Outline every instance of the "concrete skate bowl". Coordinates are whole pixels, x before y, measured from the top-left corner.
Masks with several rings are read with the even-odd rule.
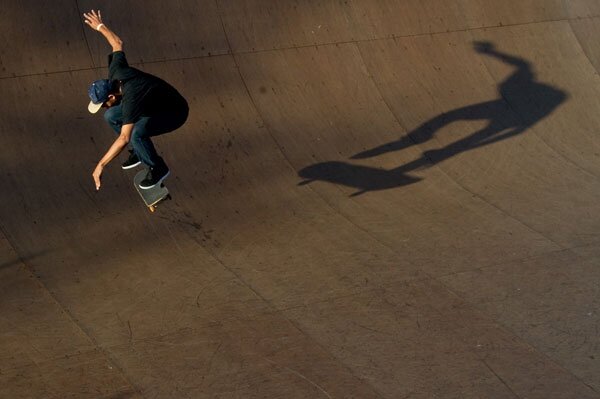
[[[0,398],[600,398],[599,328],[600,128],[600,1],[514,0],[299,1],[233,0],[167,2],[58,0],[44,7],[31,0],[7,1],[0,7],[0,146]],[[86,113],[88,83],[106,75],[107,43],[82,22],[82,12],[100,8],[106,24],[122,36],[129,62],[174,84],[189,101],[191,112],[186,126],[154,141],[173,171],[166,183],[174,198],[150,214],[131,185],[135,171],[121,171],[118,158],[104,172],[102,190],[95,192],[90,172],[115,138],[100,116]]]

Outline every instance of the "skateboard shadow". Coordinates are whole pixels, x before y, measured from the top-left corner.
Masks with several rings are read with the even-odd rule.
[[[421,179],[406,175],[412,171],[432,166],[458,154],[519,135],[553,112],[568,96],[566,92],[550,85],[538,82],[529,62],[523,58],[500,52],[490,42],[474,42],[475,51],[515,67],[515,72],[498,86],[499,98],[495,100],[479,103],[459,108],[434,117],[399,139],[353,155],[350,159],[356,160],[369,158],[427,142],[442,128],[456,121],[475,120],[488,120],[487,126],[440,149],[423,152],[420,158],[390,170],[367,167],[343,162],[326,162],[312,165],[299,170],[298,175],[306,180],[299,184],[305,184],[318,180],[353,187],[358,190],[352,196],[367,192],[392,188],[414,183]]]
[[[357,188],[359,190],[350,196],[356,196],[366,192],[387,189],[414,183],[422,179],[407,175],[403,171],[387,170],[358,165],[354,165],[342,162],[331,161],[312,165],[302,169],[299,173],[300,176],[307,178],[298,185],[310,184],[313,181],[318,180]]]

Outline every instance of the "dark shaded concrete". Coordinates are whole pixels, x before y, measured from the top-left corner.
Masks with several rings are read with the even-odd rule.
[[[29,1],[9,1],[0,8],[0,204],[0,396],[14,398],[403,398],[600,398],[598,265],[600,250],[600,145],[596,137],[600,123],[600,46],[600,5],[596,0],[324,1],[285,2],[259,1],[98,2],[61,0],[50,9]],[[154,141],[173,170],[167,183],[174,198],[150,215],[132,187],[133,171],[121,171],[118,159],[106,169],[101,192],[95,192],[90,172],[115,137],[100,116],[87,113],[87,86],[105,73],[108,45],[82,22],[81,12],[100,7],[107,24],[122,36],[131,63],[178,86],[190,104],[190,119],[184,127]]]

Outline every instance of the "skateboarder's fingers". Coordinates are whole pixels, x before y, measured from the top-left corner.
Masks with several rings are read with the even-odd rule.
[[[97,190],[99,190],[101,185],[101,178],[102,170],[98,168],[96,168],[93,173],[92,175],[93,177],[96,189]]]
[[[97,191],[98,189],[99,191],[101,184],[100,178],[96,175],[95,174],[93,175],[94,183]]]
[[[84,14],[85,19],[84,22],[91,26],[93,26],[94,22],[96,22],[93,17],[88,14]]]
[[[91,10],[91,12],[94,17],[99,20],[100,18],[99,11],[97,11]]]
[[[100,14],[96,14],[93,10],[89,13],[84,13],[85,22],[92,26],[102,22]]]

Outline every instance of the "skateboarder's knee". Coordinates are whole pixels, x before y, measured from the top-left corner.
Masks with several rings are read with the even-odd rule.
[[[117,107],[113,107],[106,110],[103,116],[105,120],[108,124],[112,126],[116,125],[121,124],[121,114],[118,109],[115,108]]]
[[[134,142],[141,142],[144,138],[145,137],[144,130],[142,129],[137,128],[137,126],[135,126],[132,132],[131,137],[131,141]]]

